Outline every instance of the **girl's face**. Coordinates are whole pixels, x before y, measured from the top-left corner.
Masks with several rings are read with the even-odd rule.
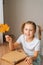
[[[30,38],[34,38],[33,37],[35,33],[34,26],[31,24],[25,24],[24,29],[23,31],[26,36],[26,37]]]

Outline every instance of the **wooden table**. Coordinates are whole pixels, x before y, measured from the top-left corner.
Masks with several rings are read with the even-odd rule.
[[[0,65],[28,65],[25,61],[25,57],[24,59],[17,63],[16,64],[5,60],[6,59],[0,59],[1,62]],[[20,53],[21,53],[21,52],[20,51]],[[6,56],[5,55],[5,57],[6,57]],[[12,58],[11,57],[11,59],[12,59]]]
[[[1,60],[1,64],[0,65],[13,65],[15,64],[11,63]],[[25,61],[25,60],[22,61],[14,65],[28,65]]]

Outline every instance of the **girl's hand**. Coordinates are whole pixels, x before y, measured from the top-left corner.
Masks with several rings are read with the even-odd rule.
[[[12,42],[12,39],[9,35],[5,35],[5,38],[7,42]]]
[[[25,62],[29,64],[27,65],[33,65],[32,62],[32,58],[30,57],[26,57]]]

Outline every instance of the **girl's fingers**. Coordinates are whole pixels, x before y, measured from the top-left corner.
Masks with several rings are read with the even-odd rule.
[[[29,65],[32,64],[32,59],[29,57],[28,56],[25,60],[25,62],[29,64]]]
[[[12,40],[12,38],[8,35],[5,36],[7,42],[13,41]]]
[[[25,62],[29,65],[34,65],[29,61]]]

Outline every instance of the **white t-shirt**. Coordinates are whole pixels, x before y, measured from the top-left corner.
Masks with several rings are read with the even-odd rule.
[[[23,34],[17,39],[16,43],[17,41],[20,45],[21,43],[24,50],[27,55],[32,56],[34,55],[34,51],[40,51],[40,40],[38,38],[34,37],[34,39],[30,42],[28,42],[24,39],[27,37]]]

